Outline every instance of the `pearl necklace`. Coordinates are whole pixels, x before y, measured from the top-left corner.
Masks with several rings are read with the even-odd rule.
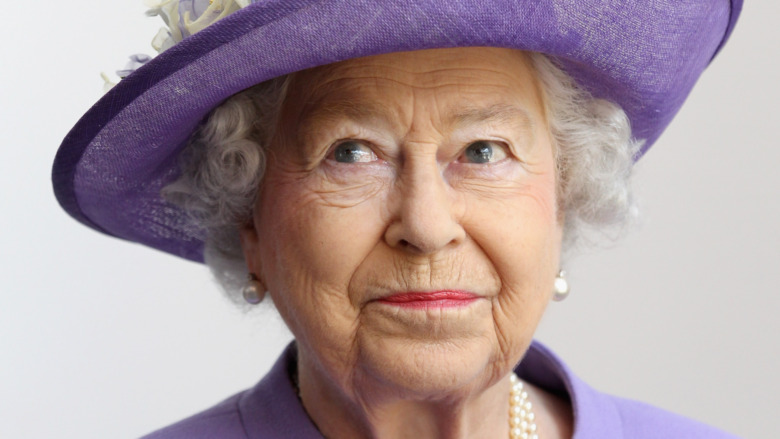
[[[528,394],[524,389],[524,384],[513,371],[510,377],[511,388],[510,395],[509,423],[510,431],[510,439],[539,439],[535,422],[535,416],[532,410],[532,405],[528,398]]]

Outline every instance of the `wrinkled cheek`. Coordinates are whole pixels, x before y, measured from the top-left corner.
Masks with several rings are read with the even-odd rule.
[[[328,267],[322,265],[327,246],[327,235],[318,228],[320,212],[306,207],[311,203],[281,191],[276,199],[283,202],[270,203],[266,206],[265,221],[261,222],[263,244],[262,263],[271,289],[290,294],[310,293],[318,280],[323,280]],[[304,210],[307,215],[301,215]]]
[[[344,306],[349,305],[348,286],[353,274],[369,252],[375,247],[383,229],[379,215],[381,199],[378,195],[345,207],[334,201],[330,195],[315,191],[303,184],[278,184],[266,189],[266,196],[261,200],[263,209],[262,234],[265,240],[263,262],[271,279],[269,286],[296,295],[305,295],[308,303],[319,303],[323,306],[334,306],[333,302],[340,300],[334,297],[341,293],[345,302]],[[346,196],[342,193],[336,195],[340,202],[346,201]]]
[[[262,233],[265,240],[263,262],[271,294],[285,321],[301,345],[329,370],[340,370],[350,361],[359,313],[350,297],[349,285],[354,272],[374,244],[364,238],[370,234],[365,228],[366,216],[363,204],[345,209],[322,202],[322,198],[313,193],[281,187],[275,191],[273,199],[264,199],[266,212]]]
[[[512,356],[526,348],[547,305],[557,269],[561,240],[561,226],[556,214],[554,186],[541,185],[508,195],[502,199],[487,203],[477,200],[469,200],[466,220],[471,224],[479,225],[469,227],[472,237],[484,251],[491,261],[501,284],[500,293],[494,301],[494,320],[499,333],[499,342],[504,355]]]

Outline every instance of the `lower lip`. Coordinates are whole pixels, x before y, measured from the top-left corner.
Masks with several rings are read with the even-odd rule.
[[[469,305],[478,299],[476,295],[469,293],[453,291],[441,291],[443,292],[420,293],[404,293],[386,297],[378,300],[380,303],[410,309],[424,309],[447,308],[453,308],[464,307]]]

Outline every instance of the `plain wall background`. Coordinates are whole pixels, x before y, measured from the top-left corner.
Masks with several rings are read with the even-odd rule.
[[[290,337],[273,310],[242,315],[220,296],[205,267],[98,234],[76,223],[58,207],[50,188],[50,165],[60,141],[84,111],[102,95],[99,73],[123,67],[127,55],[138,52],[154,53],[148,43],[161,25],[159,18],[146,18],[141,0],[80,3],[50,1],[6,3],[0,35],[0,132],[3,154],[0,165],[0,438],[133,438],[205,408],[254,383],[266,372]],[[613,249],[595,251],[574,260],[568,269],[573,290],[569,301],[552,304],[536,336],[560,354],[579,375],[601,390],[649,402],[749,438],[780,438],[776,412],[780,405],[779,351],[780,317],[780,233],[778,110],[780,99],[780,32],[776,23],[780,3],[766,0],[749,0],[731,40],[699,82],[677,118],[637,168],[637,187],[643,203],[644,225]]]

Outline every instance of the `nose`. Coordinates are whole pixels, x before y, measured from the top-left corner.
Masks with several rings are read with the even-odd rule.
[[[435,157],[428,160],[410,160],[405,165],[395,190],[393,219],[385,234],[385,240],[392,247],[400,248],[405,251],[424,255],[431,254],[448,247],[462,242],[465,237],[465,232],[458,220],[456,200],[442,174]]]

